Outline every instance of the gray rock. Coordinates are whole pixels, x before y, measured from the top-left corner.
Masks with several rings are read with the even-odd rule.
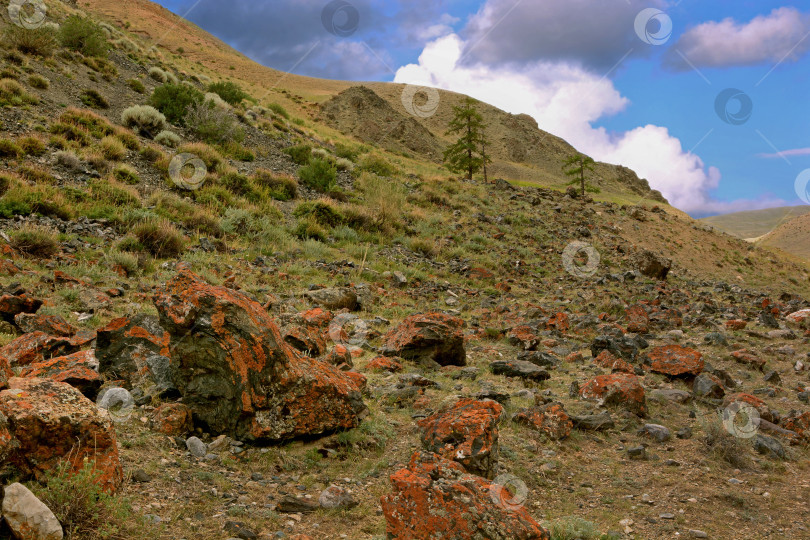
[[[142,469],[138,469],[132,473],[132,479],[134,482],[143,483],[150,482],[152,479],[152,477]]]
[[[322,491],[319,497],[319,503],[322,508],[330,509],[341,508],[353,508],[359,504],[346,489],[340,487],[335,485],[332,485]]]
[[[634,254],[631,258],[630,263],[637,271],[643,275],[654,279],[665,280],[671,268],[672,264],[671,260],[648,250],[644,250]]]
[[[243,540],[253,540],[258,538],[258,535],[247,527],[244,523],[231,521],[226,521],[223,527],[223,530],[237,538]]]
[[[759,454],[768,455],[781,459],[786,459],[786,453],[782,445],[777,439],[761,434],[757,434],[754,440],[754,448]]]
[[[560,359],[549,353],[542,351],[526,351],[518,354],[518,360],[529,362],[540,367],[554,367],[560,364]]]
[[[708,534],[705,532],[701,530],[689,530],[690,535],[694,538],[708,538]]]
[[[613,420],[609,412],[605,411],[595,415],[571,416],[575,429],[596,431],[612,429],[615,425]]]
[[[777,386],[781,385],[781,378],[779,374],[774,369],[765,374],[764,381]]]
[[[728,342],[726,337],[723,333],[717,332],[712,332],[704,336],[704,342],[711,345],[720,346],[727,346]]]
[[[657,424],[646,424],[638,430],[638,433],[644,435],[648,436],[660,443],[668,441],[671,439],[671,432],[667,427]]]
[[[636,459],[640,460],[642,459],[646,459],[646,450],[644,446],[638,446],[632,447],[627,449],[628,456],[632,459]]]
[[[16,537],[21,540],[63,540],[63,531],[61,525],[51,510],[23,485],[15,483],[5,487],[2,505],[2,513],[6,522]]]
[[[692,431],[690,428],[686,427],[681,429],[675,434],[678,439],[682,439],[686,440],[691,439],[692,435]]]
[[[285,495],[277,505],[276,510],[281,513],[308,513],[316,511],[319,507],[319,505],[312,502],[289,495]]]
[[[669,401],[683,404],[688,402],[693,398],[688,392],[681,390],[669,388],[665,388],[663,389],[659,389],[653,390],[650,394],[650,398],[659,402],[665,402]]]
[[[346,309],[353,310],[357,309],[359,305],[357,295],[355,291],[349,288],[325,288],[312,291],[307,291],[305,294],[308,298],[326,309],[333,310]]]
[[[516,377],[529,380],[540,381],[547,380],[551,377],[549,373],[530,362],[519,360],[498,360],[491,363],[489,367],[491,372],[496,375],[503,375],[509,377]]]
[[[188,438],[185,442],[186,446],[188,450],[193,456],[198,457],[205,457],[207,453],[207,445],[196,436],[193,436]]]
[[[695,396],[705,398],[722,399],[726,393],[724,389],[711,375],[704,373],[700,373],[695,379],[693,385],[693,392]]]

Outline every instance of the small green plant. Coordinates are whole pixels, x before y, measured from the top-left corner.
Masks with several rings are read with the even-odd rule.
[[[238,143],[244,140],[245,134],[232,114],[210,102],[204,102],[194,103],[189,107],[185,117],[185,122],[188,127],[199,139],[212,144],[222,143],[229,141]]]
[[[141,133],[147,136],[153,137],[166,128],[166,117],[155,108],[147,105],[138,105],[125,109],[122,114],[122,124],[129,128],[136,129]]]
[[[7,105],[17,106],[29,104],[33,105],[39,102],[37,98],[25,92],[23,88],[17,80],[6,78],[0,79],[0,106]]]
[[[301,203],[297,206],[293,213],[297,217],[302,217],[311,218],[321,225],[328,227],[335,227],[344,223],[345,219],[341,212],[328,200],[320,200],[318,201],[309,201]]]
[[[10,237],[11,240],[10,245],[16,251],[26,256],[45,259],[50,258],[56,254],[59,250],[58,233],[53,229],[37,225],[31,225],[27,224],[11,232]]]
[[[110,107],[108,100],[95,89],[87,89],[82,92],[80,99],[85,106],[97,109],[107,109]]]
[[[185,125],[185,119],[187,112],[190,107],[203,101],[203,94],[198,90],[191,86],[184,84],[165,84],[156,88],[153,92],[149,103],[165,115],[166,119],[173,124],[181,125]]]
[[[227,82],[219,82],[213,83],[208,86],[207,90],[220,96],[223,100],[231,105],[237,105],[246,99],[251,97],[235,83],[229,81]]]
[[[29,77],[28,82],[31,87],[42,90],[47,90],[50,86],[50,81],[46,78],[40,75],[34,74]]]
[[[140,178],[137,172],[131,167],[127,165],[122,164],[117,167],[113,170],[113,175],[115,179],[125,184],[134,185],[140,183]]]
[[[268,104],[268,108],[276,114],[286,119],[290,118],[289,114],[284,107],[278,104],[273,103]]]
[[[552,540],[599,540],[601,536],[599,531],[595,524],[579,517],[566,517],[551,522],[548,526]]]
[[[4,41],[12,47],[25,54],[47,57],[51,56],[57,45],[57,39],[55,31],[51,27],[44,25],[35,29],[28,29],[11,23],[7,28],[3,35]]]
[[[158,82],[165,83],[168,81],[168,74],[162,69],[158,67],[153,67],[148,70],[149,77]]]
[[[107,136],[102,139],[99,144],[100,150],[105,159],[113,161],[118,161],[122,160],[126,157],[127,153],[126,147],[124,145],[120,140],[113,136]]]
[[[168,130],[164,130],[157,135],[154,140],[159,143],[170,148],[175,148],[180,144],[181,140],[180,136]]]
[[[81,161],[75,153],[67,151],[59,151],[55,153],[56,163],[70,170],[78,170],[82,167]]]
[[[21,148],[13,141],[9,139],[0,139],[0,158],[7,159],[14,159],[22,156],[23,152]]]
[[[302,183],[315,190],[324,193],[328,192],[336,186],[336,167],[328,161],[320,159],[312,159],[309,165],[300,168],[298,172],[299,178]]]
[[[140,94],[146,94],[146,88],[144,84],[138,79],[130,79],[127,83],[130,88],[134,91]]]
[[[370,172],[382,177],[390,177],[395,175],[396,170],[389,162],[379,155],[373,154],[368,154],[361,159],[360,168],[363,171]]]
[[[296,198],[298,193],[298,183],[294,177],[284,173],[278,174],[265,169],[258,169],[254,174],[252,178],[255,183],[268,189],[269,193],[274,199],[284,201],[290,200]]]
[[[141,223],[133,228],[132,233],[139,243],[147,251],[154,256],[160,258],[166,258],[177,257],[185,248],[185,241],[183,236],[171,222],[165,219],[157,220],[152,219]]]
[[[109,46],[106,35],[102,27],[90,19],[76,15],[67,18],[61,25],[59,32],[59,39],[63,46],[74,51],[81,52],[84,56],[93,57],[106,57]]]
[[[300,144],[284,149],[283,152],[291,157],[294,163],[301,165],[308,165],[312,157],[312,146],[305,144]]]

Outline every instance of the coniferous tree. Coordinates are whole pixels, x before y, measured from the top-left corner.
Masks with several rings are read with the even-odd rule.
[[[574,178],[568,185],[580,184],[582,197],[584,197],[586,192],[586,172],[594,172],[594,160],[590,157],[580,154],[576,154],[565,160],[562,167],[566,175]],[[598,188],[591,187],[587,190],[598,192]]]
[[[457,173],[466,173],[466,177],[471,180],[474,174],[480,171],[486,162],[491,162],[485,152],[486,139],[484,133],[486,126],[481,115],[475,108],[477,101],[468,97],[461,106],[453,106],[454,116],[448,127],[447,135],[461,134],[460,139],[444,151],[444,161],[450,170]]]

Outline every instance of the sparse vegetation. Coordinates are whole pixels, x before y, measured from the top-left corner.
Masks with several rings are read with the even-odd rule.
[[[101,26],[89,18],[83,17],[76,15],[72,15],[61,24],[59,32],[59,40],[64,47],[79,52],[88,57],[106,57],[109,46],[106,35]]]
[[[47,57],[51,56],[56,48],[58,43],[56,34],[52,28],[46,25],[33,29],[24,28],[10,23],[3,34],[3,40],[12,47],[25,54]]]
[[[228,81],[226,82],[218,82],[210,84],[207,89],[208,91],[216,94],[223,100],[231,105],[237,105],[250,97],[243,89],[233,82]]]
[[[107,99],[94,89],[85,89],[80,96],[80,99],[85,106],[97,109],[108,109],[110,105]]]
[[[175,148],[180,144],[181,140],[180,136],[168,130],[164,130],[157,135],[154,140],[159,143],[171,148]]]
[[[152,137],[164,130],[167,126],[166,117],[156,109],[150,106],[143,106],[139,105],[128,108],[122,112],[122,123],[127,127],[136,129],[144,136]]]
[[[155,257],[164,258],[177,257],[185,248],[185,241],[182,234],[178,230],[169,220],[163,219],[151,219],[138,224],[132,230],[132,234],[139,244],[145,250]]]
[[[41,226],[27,224],[11,232],[10,236],[11,240],[10,244],[12,248],[18,252],[30,257],[39,258],[50,258],[56,254],[59,248],[57,232],[52,229]]]
[[[192,106],[199,104],[203,101],[203,94],[199,91],[192,87],[184,84],[165,84],[156,88],[152,94],[149,103],[158,110],[165,115],[166,119],[173,124],[184,125],[186,114]]]
[[[31,87],[42,90],[47,90],[50,86],[50,81],[46,78],[40,75],[34,74],[29,77],[28,82]]]
[[[322,193],[326,193],[336,186],[336,169],[333,164],[325,160],[319,159],[312,159],[309,164],[300,168],[298,172],[299,178],[303,184]]]
[[[244,132],[233,115],[227,111],[208,102],[200,102],[191,104],[185,117],[185,122],[189,129],[201,140],[212,144],[221,143],[228,141],[241,142],[245,136]]]

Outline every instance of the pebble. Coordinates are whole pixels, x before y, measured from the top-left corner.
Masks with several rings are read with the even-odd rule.
[[[701,530],[689,530],[689,532],[692,536],[694,538],[708,538],[708,534],[705,532]]]

